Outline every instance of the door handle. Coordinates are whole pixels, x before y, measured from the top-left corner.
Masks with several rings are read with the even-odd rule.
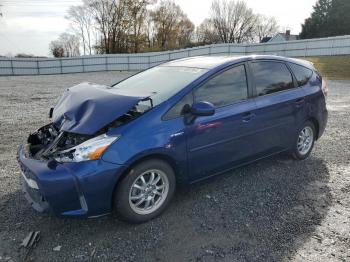
[[[250,112],[246,112],[248,113],[243,114],[242,119],[242,121],[246,123],[247,122],[251,121],[251,119],[255,117],[255,114]]]

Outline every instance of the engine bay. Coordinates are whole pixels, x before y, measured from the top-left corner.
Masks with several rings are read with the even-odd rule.
[[[51,123],[42,127],[35,132],[30,135],[27,140],[28,156],[35,159],[50,159],[61,154],[61,152],[66,152],[72,149],[72,153],[74,152],[73,148],[79,145],[88,140],[100,135],[108,132],[111,128],[116,128],[129,122],[135,119],[141,115],[145,112],[148,111],[149,107],[147,109],[137,105],[130,110],[126,113],[114,121],[101,129],[93,135],[76,134],[64,131],[60,131],[60,127],[55,123]]]

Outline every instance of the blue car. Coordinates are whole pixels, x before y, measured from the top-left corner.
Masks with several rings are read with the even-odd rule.
[[[327,85],[311,63],[306,61],[275,56],[254,56],[228,57],[193,57],[172,61],[141,72],[111,86],[83,83],[66,90],[55,107],[50,110],[51,124],[45,126],[30,135],[26,144],[19,147],[18,155],[24,194],[34,209],[42,212],[49,211],[60,217],[97,217],[115,211],[119,218],[134,223],[141,223],[156,217],[169,205],[176,188],[202,180],[266,157],[287,151],[296,159],[303,160],[309,156],[316,140],[321,137],[325,129],[328,115],[326,107]]]

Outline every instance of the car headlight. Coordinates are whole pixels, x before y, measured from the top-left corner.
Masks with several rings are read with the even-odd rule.
[[[108,136],[104,134],[88,140],[79,145],[64,151],[58,152],[54,157],[56,161],[61,162],[79,162],[93,160],[98,160],[103,154],[111,144],[120,138],[120,136]]]

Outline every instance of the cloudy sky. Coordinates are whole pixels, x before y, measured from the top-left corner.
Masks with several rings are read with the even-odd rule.
[[[0,0],[1,10],[3,17],[0,17],[0,55],[5,55],[21,53],[25,53],[37,55],[48,56],[49,54],[48,48],[49,42],[56,39],[60,33],[64,32],[69,26],[68,22],[65,18],[66,10],[72,5],[79,5],[82,0]],[[244,0],[255,12],[270,16],[275,16],[283,30],[287,28],[292,30],[292,33],[297,34],[300,32],[302,23],[310,14],[313,6],[317,0],[295,0],[291,1],[273,0]],[[175,1],[195,24],[199,25],[209,14],[212,0],[175,0]]]

